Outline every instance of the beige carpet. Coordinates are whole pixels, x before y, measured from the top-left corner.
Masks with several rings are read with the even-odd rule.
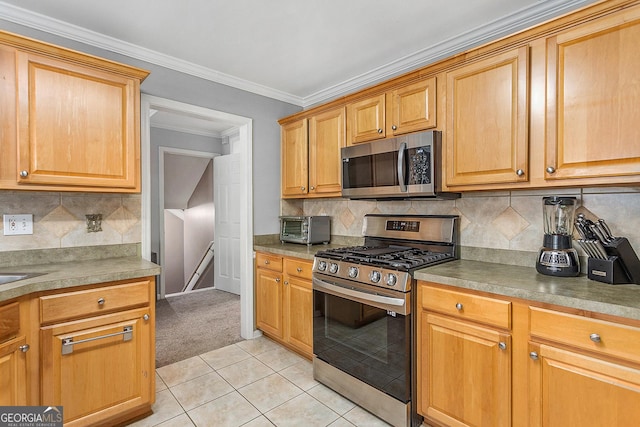
[[[156,302],[156,367],[160,367],[214,350],[241,341],[240,330],[240,297],[234,294],[213,289],[209,289],[170,297]]]

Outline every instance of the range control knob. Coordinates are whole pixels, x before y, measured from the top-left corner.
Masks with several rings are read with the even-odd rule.
[[[381,273],[378,271],[374,270],[370,272],[369,277],[372,283],[377,283],[379,282],[381,278]]]
[[[396,285],[397,281],[397,277],[395,274],[391,273],[389,273],[386,279],[386,283],[388,286],[392,286]]]
[[[329,265],[329,272],[333,274],[337,273],[338,269],[338,264],[336,263],[331,262]]]
[[[358,268],[354,266],[350,266],[352,267],[349,267],[348,276],[352,278],[356,278],[358,275]]]
[[[327,265],[326,261],[319,261],[317,267],[319,271],[325,271],[327,269]]]

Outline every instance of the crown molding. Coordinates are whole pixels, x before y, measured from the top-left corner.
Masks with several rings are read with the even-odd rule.
[[[15,23],[134,58],[177,71],[253,93],[306,108],[354,92],[363,88],[435,62],[460,52],[521,30],[591,3],[597,0],[550,0],[544,1],[446,40],[437,44],[381,66],[305,97],[301,97],[261,85],[145,48],[17,7],[0,1],[0,18]]]
[[[364,88],[436,62],[464,51],[531,27],[537,24],[597,1],[597,0],[553,0],[543,2],[493,21],[471,30],[394,61],[303,98],[303,108],[320,104],[344,95],[355,92]]]

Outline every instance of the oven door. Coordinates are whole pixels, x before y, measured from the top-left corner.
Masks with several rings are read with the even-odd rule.
[[[409,294],[394,295],[382,288],[374,293],[367,291],[367,287],[338,279],[324,280],[315,274],[313,278],[314,300],[313,336],[314,353],[317,358],[391,396],[404,403],[409,403],[411,394],[411,322]]]

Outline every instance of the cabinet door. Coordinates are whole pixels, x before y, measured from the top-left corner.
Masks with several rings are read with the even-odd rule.
[[[637,44],[640,39],[640,6],[627,11],[619,12],[574,28],[547,39],[547,117],[545,178],[549,180],[573,178],[617,177],[634,176],[636,183],[640,174],[640,108],[640,81],[637,76],[640,65],[640,51]]]
[[[608,362],[574,352],[560,349],[550,346],[532,343],[529,349],[536,354],[530,361],[530,388],[532,411],[530,425],[543,426],[640,426],[640,369]]]
[[[423,130],[436,127],[436,78],[435,77],[396,89],[388,94],[388,100],[391,104],[390,110],[390,117],[387,121],[387,134],[392,135],[396,135]]]
[[[509,335],[487,328],[422,311],[421,315],[420,357],[419,361],[421,373],[418,386],[419,411],[423,415],[444,425],[468,426],[509,426],[511,422],[511,348]]]
[[[311,357],[313,353],[312,320],[313,296],[312,285],[310,281],[288,276],[285,281],[285,316],[286,332],[285,341],[302,352]]]
[[[522,47],[462,67],[447,73],[446,90],[447,96],[445,144],[446,170],[446,185],[453,187],[457,186],[520,182],[528,180],[528,47]]]
[[[282,274],[268,270],[257,268],[255,281],[256,325],[257,327],[267,333],[277,338],[283,339],[283,301]]]
[[[149,309],[140,309],[76,321],[41,328],[41,348],[42,402],[48,405],[63,405],[65,426],[86,425],[117,416],[127,410],[135,409],[153,401],[154,355],[154,336],[152,332],[152,320],[148,318]]]
[[[386,137],[385,120],[386,116],[385,93],[377,96],[360,101],[347,105],[347,117],[348,145],[353,145],[358,143],[381,139]]]
[[[26,361],[26,341],[26,337],[19,337],[0,344],[0,406],[21,406],[27,404],[27,397],[26,386],[27,382]]]
[[[345,146],[345,108],[338,109],[316,115],[310,119],[309,128],[309,195],[325,196],[341,196],[341,154],[340,149]]]
[[[139,80],[113,74],[31,53],[19,52],[17,57],[18,129],[18,162],[16,176],[20,185],[37,184],[72,186],[85,186],[139,191],[139,166],[140,158],[139,135]]]
[[[308,191],[308,124],[306,119],[281,126],[281,173],[282,197],[300,197],[306,195]]]

